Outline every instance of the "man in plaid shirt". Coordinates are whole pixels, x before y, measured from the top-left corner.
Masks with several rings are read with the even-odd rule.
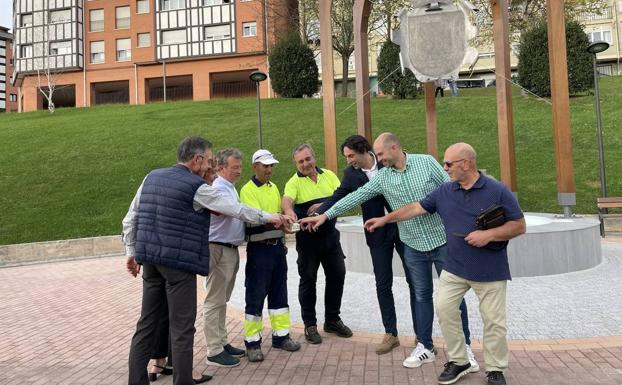
[[[301,220],[302,228],[315,230],[327,220],[334,219],[339,215],[378,195],[384,195],[392,210],[396,210],[412,202],[420,200],[445,182],[449,181],[449,177],[442,167],[432,156],[423,154],[406,154],[402,150],[399,138],[391,133],[382,133],[374,143],[374,150],[378,159],[385,167],[366,184],[343,198],[323,214]],[[434,319],[432,265],[440,276],[448,250],[444,227],[438,213],[413,218],[405,221],[398,222],[400,238],[405,245],[404,256],[406,267],[406,273],[415,287],[415,312],[418,344],[402,364],[406,367],[414,368],[435,360],[434,346],[432,339],[432,327]],[[463,329],[467,345],[467,351],[471,364],[471,371],[478,371],[479,367],[470,348],[470,337],[466,304],[463,300],[460,306]]]

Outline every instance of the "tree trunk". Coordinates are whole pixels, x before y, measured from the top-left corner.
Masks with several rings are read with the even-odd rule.
[[[347,97],[348,95],[348,77],[349,73],[348,68],[350,54],[346,55],[342,55],[342,80],[341,97]]]

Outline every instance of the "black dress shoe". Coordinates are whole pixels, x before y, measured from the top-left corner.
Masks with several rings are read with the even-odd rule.
[[[159,372],[149,372],[148,374],[148,378],[150,382],[152,382],[157,381],[158,375],[172,375],[173,371],[173,369],[169,367],[165,367],[157,365],[153,365],[153,367],[161,369]]]
[[[212,379],[212,376],[210,375],[203,374],[201,378],[199,379],[193,379],[193,380],[195,384],[199,384],[204,383]]]
[[[333,333],[340,337],[347,338],[351,337],[353,334],[350,328],[345,325],[341,320],[334,322],[324,322],[324,331],[328,333]]]

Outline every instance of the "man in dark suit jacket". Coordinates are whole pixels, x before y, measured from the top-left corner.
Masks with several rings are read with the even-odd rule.
[[[386,335],[376,349],[376,354],[384,354],[389,352],[400,344],[397,334],[396,315],[392,289],[393,277],[392,264],[394,249],[398,252],[405,270],[407,270],[403,256],[404,244],[400,241],[397,227],[394,223],[371,232],[365,231],[366,242],[370,250],[376,283],[376,291]],[[316,210],[316,214],[322,214],[342,198],[367,183],[383,166],[376,158],[368,141],[360,135],[354,135],[347,138],[341,147],[343,153],[348,163],[343,176],[340,187]],[[364,221],[376,217],[380,217],[391,211],[390,207],[383,196],[377,196],[361,204]],[[408,281],[410,294],[412,318],[416,334],[414,286]]]

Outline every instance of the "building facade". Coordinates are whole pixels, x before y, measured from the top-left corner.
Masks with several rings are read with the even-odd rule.
[[[598,69],[601,74],[607,76],[617,76],[622,75],[622,41],[620,33],[622,32],[622,0],[602,0],[603,5],[600,13],[584,13],[579,15],[578,20],[582,25],[591,42],[598,41],[607,41],[611,46],[605,51],[597,54]],[[476,47],[479,51],[478,59],[473,67],[463,67],[460,72],[460,84],[464,86],[486,86],[491,84],[495,78],[495,55],[493,45]],[[517,72],[519,45],[516,38],[512,44],[510,60],[513,75]]]
[[[17,111],[18,103],[17,104],[18,94],[18,90],[12,86],[10,80],[13,73],[13,67],[12,44],[13,37],[8,28],[0,26],[0,112],[13,112]]]
[[[157,101],[174,100],[204,100],[213,98],[255,96],[255,84],[249,80],[250,73],[257,70],[268,73],[269,46],[296,16],[288,0],[261,1],[257,0],[14,0],[15,73],[14,80],[21,93],[19,111],[30,111],[45,108],[47,101],[38,90],[39,78],[44,87],[48,81],[55,85],[54,103],[57,107],[70,106],[82,107],[110,103],[141,104]],[[260,92],[263,98],[271,95],[270,83],[266,81],[260,84]]]

